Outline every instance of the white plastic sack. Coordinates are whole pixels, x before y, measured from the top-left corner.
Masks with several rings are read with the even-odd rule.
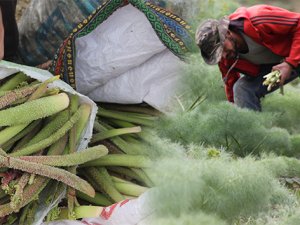
[[[132,69],[121,75],[111,80],[104,85],[88,94],[88,96],[96,101],[130,104],[145,102],[161,111],[168,111],[169,104],[173,97],[179,78],[180,68],[180,64],[177,60],[177,57],[172,54],[169,50],[164,50],[164,51],[154,56],[141,65]]]
[[[80,103],[86,103],[92,106],[92,109],[89,122],[82,135],[80,143],[77,147],[77,152],[86,148],[92,136],[93,126],[97,110],[97,107],[95,103],[87,97],[75,91],[67,84],[61,80],[57,80],[52,83],[52,87],[58,87],[68,93],[78,95],[80,98]],[[17,72],[21,71],[25,73],[26,75],[42,82],[53,76],[50,72],[36,68],[26,66],[4,61],[2,60],[0,63],[0,79],[2,79]],[[52,204],[48,205],[40,205],[39,210],[35,216],[36,219],[32,225],[40,225],[47,214],[51,209],[64,195],[64,193],[61,193],[60,197],[53,202]]]
[[[154,209],[149,209],[146,204],[147,199],[151,190],[150,190],[141,195],[137,199],[125,200],[107,207],[104,207],[99,217],[93,218],[85,218],[80,221],[68,220],[55,221],[47,223],[43,223],[42,225],[137,225],[143,222],[148,220],[152,215]]]
[[[81,93],[88,96],[95,101],[100,101],[124,104],[129,103],[133,104],[145,102],[161,111],[168,111],[168,105],[170,100],[173,96],[177,81],[180,75],[183,62],[178,58],[168,49],[164,45],[158,37],[145,15],[130,4],[120,8],[88,35],[76,39],[76,59],[75,63],[76,85],[76,89]]]

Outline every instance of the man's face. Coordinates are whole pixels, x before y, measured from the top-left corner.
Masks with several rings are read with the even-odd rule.
[[[232,35],[232,33],[227,33],[226,38],[224,42],[222,56],[223,59],[236,59],[238,54],[237,41]]]

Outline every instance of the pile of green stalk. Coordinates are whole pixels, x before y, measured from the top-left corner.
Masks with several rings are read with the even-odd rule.
[[[145,129],[154,125],[154,121],[158,118],[159,112],[154,109],[144,105],[129,105],[109,104],[97,103],[99,107],[94,125],[94,132],[91,140],[89,144],[91,148],[100,144],[106,146],[109,152],[107,155],[95,160],[85,163],[78,168],[79,176],[89,181],[96,191],[95,197],[91,198],[77,190],[77,197],[81,205],[107,206],[125,199],[129,199],[138,197],[148,189],[153,186],[152,182],[147,174],[147,169],[151,166],[152,162],[145,152],[143,145]],[[78,207],[76,217],[79,218],[82,216],[93,216],[89,213],[93,208]]]
[[[35,218],[36,213],[44,202],[39,198],[45,188],[56,190],[46,201],[55,201],[66,189],[66,195],[69,219],[73,216],[76,204],[75,190],[91,197],[95,197],[95,190],[88,182],[76,175],[76,168],[80,165],[92,160],[97,159],[109,153],[104,145],[97,145],[80,152],[76,152],[76,146],[80,143],[82,134],[86,128],[91,112],[91,105],[84,103],[80,103],[78,96],[67,93],[55,87],[50,88],[48,84],[54,82],[59,77],[53,77],[43,82],[35,80],[20,72],[7,77],[0,81],[0,174],[1,181],[0,196],[0,224],[27,224],[32,224]]]

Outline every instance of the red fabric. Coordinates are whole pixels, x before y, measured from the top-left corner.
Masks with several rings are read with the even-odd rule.
[[[230,20],[234,20],[244,18],[244,33],[250,37],[258,43],[268,48],[273,52],[278,55],[285,57],[285,61],[297,68],[300,62],[300,14],[286,10],[281,8],[268,5],[256,5],[248,8],[244,7],[238,8],[234,13],[229,16]],[[260,67],[245,60],[239,59],[238,63],[234,67],[228,75],[225,89],[228,100],[233,102],[233,85],[238,78],[240,72],[252,76],[257,76]],[[226,60],[222,59],[219,65],[223,77],[226,75],[233,62],[232,60]]]
[[[112,215],[115,209],[118,207],[120,208],[121,207],[130,201],[128,200],[130,199],[126,199],[122,201],[114,204],[110,206],[106,207],[102,210],[101,215],[100,214],[101,218],[102,218],[106,220],[110,219],[110,218]]]
[[[108,220],[111,216],[115,209],[118,205],[120,203],[116,203],[108,207],[105,207],[101,213],[101,218],[106,219],[104,220]]]
[[[88,225],[103,225],[105,224],[95,223],[90,223],[86,221],[82,221],[83,224]]]

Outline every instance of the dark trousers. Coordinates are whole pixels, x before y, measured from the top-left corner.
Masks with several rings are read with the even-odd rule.
[[[261,111],[261,104],[260,99],[266,95],[278,89],[280,87],[278,86],[274,87],[271,91],[268,91],[266,86],[262,84],[264,80],[263,76],[271,72],[273,65],[262,65],[260,74],[256,77],[244,76],[239,79],[234,85],[233,89],[234,97],[234,101],[236,105],[242,108],[248,108],[257,111]],[[290,79],[286,80],[285,84],[290,82],[295,79],[300,75],[300,67],[299,67],[292,71]]]

